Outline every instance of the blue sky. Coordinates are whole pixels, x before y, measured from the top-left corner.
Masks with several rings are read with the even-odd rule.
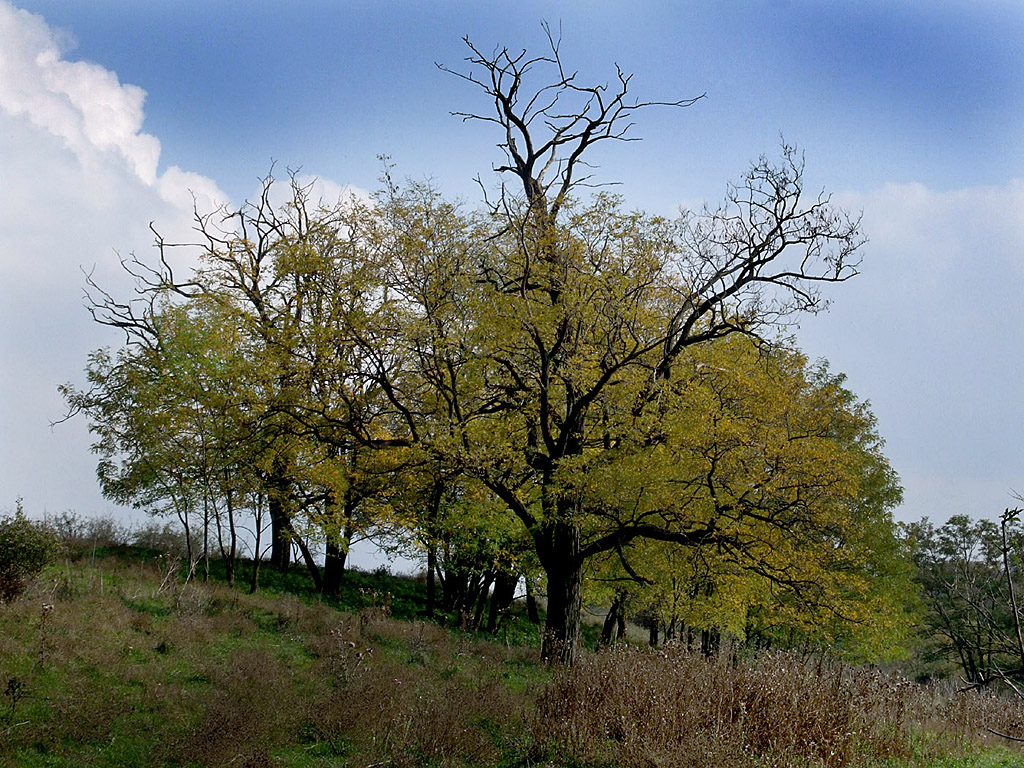
[[[345,185],[373,189],[386,153],[403,176],[428,177],[450,194],[475,202],[477,173],[490,185],[498,138],[485,124],[463,123],[448,112],[488,109],[475,88],[435,68],[435,61],[459,69],[466,35],[485,51],[499,45],[543,51],[542,18],[562,29],[562,58],[586,81],[608,81],[616,62],[633,75],[632,90],[641,99],[707,98],[686,110],[656,109],[638,115],[635,142],[596,149],[599,179],[617,182],[630,205],[661,213],[716,201],[756,156],[777,151],[780,134],[806,152],[808,191],[828,190],[845,206],[864,213],[864,274],[831,292],[832,312],[803,321],[797,339],[814,356],[825,356],[872,405],[907,493],[899,518],[996,515],[1024,485],[1024,352],[1019,337],[1024,321],[1024,6],[1017,2],[594,2],[250,2],[0,0],[0,313],[0,509],[22,494],[29,511],[109,512],[96,487],[84,424],[47,425],[62,414],[56,385],[81,379],[87,351],[119,339],[90,323],[81,301],[84,266],[118,286],[116,252],[147,252],[150,220],[167,233],[187,233],[192,191],[203,205],[250,196],[273,162],[322,178],[326,191]]]

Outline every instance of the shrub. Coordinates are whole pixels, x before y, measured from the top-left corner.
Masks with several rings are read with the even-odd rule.
[[[102,547],[118,547],[128,545],[132,536],[129,527],[120,523],[110,516],[84,517],[72,511],[66,511],[56,515],[46,517],[47,525],[68,548],[76,549]]]
[[[59,542],[53,531],[45,523],[29,520],[25,515],[19,498],[14,516],[8,515],[0,520],[0,602],[9,602],[22,593],[32,577],[42,570],[58,554]]]
[[[170,523],[160,523],[156,521],[151,521],[147,524],[139,527],[131,535],[131,543],[135,546],[167,553],[178,556],[185,556],[187,551],[186,540],[184,533],[179,527]]]

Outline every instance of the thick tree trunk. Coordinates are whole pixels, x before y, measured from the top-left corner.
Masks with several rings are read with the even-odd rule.
[[[578,527],[566,522],[552,523],[549,533],[550,546],[542,562],[547,574],[548,587],[547,594],[548,601],[547,614],[542,647],[542,657],[547,663],[557,662],[566,666],[573,666],[578,656],[581,632],[582,592],[582,560],[580,556],[580,531]]]
[[[518,574],[501,571],[497,574],[493,591],[487,625],[487,631],[493,634],[497,632],[500,617],[511,605],[515,597],[515,589],[519,579]]]
[[[347,556],[347,548],[336,539],[328,538],[325,550],[325,558],[323,574],[323,592],[328,595],[335,596],[339,594],[344,575]]]

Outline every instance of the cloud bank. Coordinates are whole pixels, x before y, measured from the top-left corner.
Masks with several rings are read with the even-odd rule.
[[[86,513],[111,509],[98,493],[85,423],[76,422],[49,428],[64,412],[56,387],[64,381],[80,381],[88,350],[120,341],[118,337],[94,325],[83,305],[84,271],[92,272],[101,284],[123,292],[128,289],[119,267],[119,253],[145,253],[153,241],[148,222],[154,221],[171,237],[183,237],[190,231],[194,203],[201,210],[211,210],[227,198],[212,179],[174,167],[160,169],[160,140],[143,131],[145,92],[139,87],[120,83],[116,74],[94,63],[68,60],[69,37],[50,28],[42,18],[0,2],[0,181],[0,390],[0,508],[9,507],[20,494],[33,515],[73,508]]]

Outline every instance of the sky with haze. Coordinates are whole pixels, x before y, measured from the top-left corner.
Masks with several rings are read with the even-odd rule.
[[[896,518],[995,517],[1024,487],[1024,6],[1014,0],[817,2],[810,0],[688,2],[390,1],[112,0],[0,0],[0,511],[21,497],[28,512],[123,513],[100,496],[85,421],[49,426],[65,412],[58,384],[82,385],[89,350],[122,342],[118,334],[93,324],[82,300],[86,272],[119,296],[130,290],[118,267],[118,254],[152,255],[151,223],[170,239],[189,237],[193,204],[204,211],[253,196],[272,165],[318,179],[326,200],[346,189],[374,190],[386,154],[399,177],[426,179],[472,206],[481,195],[474,178],[493,189],[499,154],[494,126],[458,120],[451,111],[487,111],[483,93],[434,65],[462,69],[466,35],[485,52],[500,46],[544,52],[543,19],[561,33],[562,58],[586,84],[613,80],[616,63],[633,76],[630,91],[642,100],[672,100],[706,94],[694,107],[641,111],[631,132],[643,141],[600,145],[591,152],[597,180],[614,182],[629,206],[664,214],[717,202],[757,156],[778,154],[781,136],[805,152],[807,192],[828,191],[844,208],[863,213],[863,273],[849,283],[828,287],[831,311],[802,319],[794,335],[810,357],[826,357],[858,396],[869,401],[906,494]]]

